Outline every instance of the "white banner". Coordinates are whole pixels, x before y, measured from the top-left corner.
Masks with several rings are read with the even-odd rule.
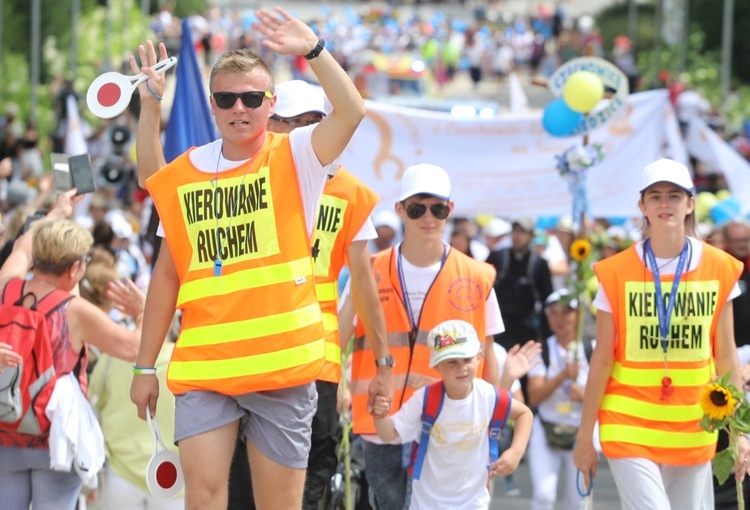
[[[558,216],[571,214],[572,200],[566,183],[558,174],[555,156],[576,143],[581,143],[582,137],[554,138],[543,131],[540,112],[521,115],[505,115],[492,120],[461,119],[445,114],[368,102],[368,112],[339,161],[381,196],[381,207],[390,207],[397,199],[401,174],[408,166],[424,162],[442,166],[450,174],[457,215],[492,214],[507,217],[523,215]],[[605,155],[604,161],[589,171],[589,195],[592,215],[596,217],[629,217],[638,214],[637,204],[641,169],[667,152],[678,155],[684,148],[666,146],[682,141],[667,136],[665,127],[674,123],[674,115],[665,90],[632,94],[615,121],[590,134],[590,143],[602,144]]]

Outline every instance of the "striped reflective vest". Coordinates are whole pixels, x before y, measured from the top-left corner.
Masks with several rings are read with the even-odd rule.
[[[312,244],[316,289],[323,316],[323,324],[326,343],[324,367],[318,376],[319,380],[337,383],[341,381],[341,352],[337,318],[338,298],[338,277],[347,260],[347,250],[350,245],[367,220],[378,201],[378,196],[353,175],[341,167],[337,173],[326,182],[320,202]]]
[[[251,161],[219,174],[218,179],[195,168],[185,153],[146,181],[160,216],[180,283],[177,307],[183,309],[182,330],[175,347],[167,373],[168,386],[176,395],[191,390],[209,390],[231,395],[296,386],[315,380],[323,365],[325,351],[320,307],[315,294],[312,257],[302,201],[288,137],[267,132],[264,146]],[[215,275],[216,258],[222,262],[220,276]]]
[[[599,412],[600,436],[603,453],[609,458],[646,458],[658,463],[677,465],[694,465],[706,462],[714,457],[716,446],[716,435],[705,432],[699,425],[703,413],[699,404],[700,393],[715,375],[713,360],[717,320],[742,269],[741,262],[705,243],[698,268],[683,274],[671,318],[667,352],[669,374],[674,392],[662,400],[662,380],[666,375],[655,301],[655,287],[652,274],[639,258],[634,246],[616,256],[597,263],[594,268],[613,310],[616,333],[613,367]],[[670,292],[673,275],[663,275],[662,291],[665,295]]]
[[[374,272],[381,275],[378,290],[385,317],[389,351],[396,361],[392,373],[393,400],[390,413],[395,413],[401,406],[417,389],[437,381],[440,377],[437,371],[429,367],[430,350],[428,344],[428,335],[431,329],[444,321],[453,319],[466,321],[473,325],[481,341],[485,340],[485,303],[492,290],[495,276],[495,269],[488,264],[476,261],[454,249],[449,249],[445,262],[425,298],[416,331],[412,332],[404,301],[406,297],[400,285],[397,264],[398,252],[396,248],[391,248],[374,255]],[[363,327],[359,322],[355,334],[355,342],[352,360],[352,404],[354,432],[358,434],[375,434],[374,423],[366,408],[369,383],[376,374],[375,358]],[[481,358],[477,374],[482,374],[483,365]]]

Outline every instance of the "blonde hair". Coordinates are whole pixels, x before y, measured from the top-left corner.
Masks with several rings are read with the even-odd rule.
[[[64,274],[76,261],[81,260],[87,255],[93,243],[93,239],[90,233],[83,227],[70,220],[43,220],[34,223],[32,228],[33,234],[32,258],[34,269],[42,273],[53,274],[58,276]]]
[[[106,297],[106,292],[111,282],[119,278],[117,271],[112,267],[102,263],[95,263],[88,265],[83,279],[81,279],[79,288],[81,297],[82,297],[96,306],[105,311],[109,311],[112,305],[111,300]]]
[[[222,54],[212,68],[209,81],[209,89],[210,93],[214,92],[213,86],[216,75],[233,74],[239,75],[251,73],[257,69],[266,75],[268,91],[274,93],[275,83],[272,71],[266,62],[256,53],[248,49],[239,49]]]

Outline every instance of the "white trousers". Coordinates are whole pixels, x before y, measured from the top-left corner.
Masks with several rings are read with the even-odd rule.
[[[679,466],[658,464],[650,460],[639,458],[628,458],[626,459],[609,459],[609,465],[619,493],[622,509],[627,510],[714,510],[714,503],[711,462],[693,466]]]
[[[183,510],[185,503],[182,497],[171,499],[161,499],[154,496],[113,473],[107,465],[102,486],[99,491],[98,498],[100,504],[99,508],[106,510]]]
[[[528,459],[533,491],[531,510],[554,510],[559,478],[563,473],[562,501],[564,510],[580,510],[584,508],[585,500],[578,493],[576,487],[576,469],[572,457],[573,452],[555,449],[548,446],[542,425],[537,416],[534,421],[528,448]],[[581,490],[585,489],[582,479],[581,481]]]

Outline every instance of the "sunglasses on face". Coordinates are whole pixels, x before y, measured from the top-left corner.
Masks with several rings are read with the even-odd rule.
[[[272,93],[267,91],[249,91],[240,93],[226,92],[214,92],[212,96],[215,102],[216,106],[222,109],[230,109],[234,107],[238,98],[242,100],[243,105],[247,108],[257,109],[266,97],[270,98],[274,97]]]
[[[428,206],[420,203],[412,203],[405,208],[408,217],[415,220],[421,218],[426,213]],[[429,209],[431,213],[436,219],[443,220],[447,218],[450,212],[450,208],[447,204],[437,203],[429,205]]]

